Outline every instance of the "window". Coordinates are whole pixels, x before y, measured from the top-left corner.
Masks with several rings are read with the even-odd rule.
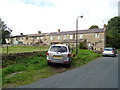
[[[43,37],[40,37],[40,39],[43,39]]]
[[[29,37],[29,40],[32,40],[32,37]]]
[[[26,37],[26,40],[28,40],[28,37]]]
[[[52,47],[51,47],[50,51],[55,52],[67,52],[67,47],[63,46],[54,46]]]
[[[37,37],[34,37],[34,39],[37,39]]]
[[[95,38],[98,38],[99,37],[99,33],[95,33]]]
[[[70,35],[70,39],[73,39],[73,35]]]
[[[62,37],[59,35],[58,38],[59,39]]]
[[[54,37],[50,36],[50,40],[53,40],[53,38]]]
[[[88,46],[91,46],[91,43],[88,43]]]
[[[39,37],[36,38],[39,39]]]
[[[64,37],[65,40],[67,38],[65,34]]]
[[[83,37],[82,33],[80,36],[80,39],[84,38]]]
[[[19,38],[16,38],[16,42],[18,39]]]

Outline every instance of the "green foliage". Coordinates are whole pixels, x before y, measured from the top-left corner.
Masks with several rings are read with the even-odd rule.
[[[42,56],[44,57],[39,57],[39,55],[35,55],[37,56],[32,57],[34,56],[27,57],[21,60],[14,60],[14,62],[11,66],[11,63],[1,70],[3,74],[2,79],[2,84],[4,88],[12,87],[16,87],[22,85],[26,85],[41,79],[44,78],[45,78],[57,73],[56,71],[55,73],[53,67],[48,66],[47,64],[46,57]],[[78,54],[74,57],[72,62],[72,66],[71,68],[79,66],[85,64],[94,59],[98,57],[99,56],[101,55],[99,54],[97,54],[92,51],[80,49],[79,50]],[[46,54],[45,53],[45,52],[43,53],[39,53],[42,55]],[[76,50],[73,50],[73,54],[75,51]],[[63,72],[62,70],[61,72]]]
[[[85,42],[80,42],[79,45],[79,49],[85,49],[87,47]]]
[[[113,47],[120,48],[120,17],[115,17],[113,18],[108,21],[107,30],[107,46]]]
[[[26,69],[24,65],[22,64],[18,64],[20,65],[14,64],[16,65],[11,65],[7,67],[2,70],[3,76],[13,73],[21,71],[24,71]]]
[[[2,69],[3,77],[3,85],[5,85],[11,83],[18,83],[21,85],[21,83],[26,83],[27,81],[27,83],[30,82],[28,83],[32,82],[30,81],[32,77],[33,79],[31,80],[34,80],[35,77],[36,79],[35,74],[36,73],[37,75],[38,71],[40,71],[39,74],[39,78],[37,78],[37,80],[41,78],[44,78],[51,75],[51,73],[50,71],[48,75],[47,73],[49,72],[46,72],[50,70],[49,69],[47,65],[46,57],[37,57],[39,56],[33,57],[32,56],[30,57],[24,58],[24,59],[20,61],[15,63],[15,64],[10,65],[5,68]],[[41,76],[40,72],[43,73]],[[30,80],[26,80],[26,79],[30,79]],[[44,77],[43,75],[44,73]],[[18,82],[22,82],[20,83]]]
[[[0,17],[0,44],[5,44],[6,42],[5,43],[5,38],[9,36],[11,32],[11,31],[7,26],[1,19]],[[9,30],[8,31],[8,29],[9,29]]]
[[[108,21],[107,30],[114,30],[118,33],[120,33],[120,17],[114,17],[112,18]]]
[[[13,53],[24,52],[28,52],[39,51],[43,51],[48,50],[49,47],[47,46],[36,46],[38,47],[34,46],[12,46],[8,47],[8,53]],[[3,47],[5,48],[2,48],[2,53],[7,53],[7,47]],[[0,48],[1,48],[1,47],[0,46]]]
[[[87,63],[92,60],[96,59],[96,58],[101,56],[101,54],[94,53],[93,51],[80,49],[78,53],[73,59],[72,64],[75,66],[80,66]]]
[[[88,29],[99,29],[98,25],[93,25]]]

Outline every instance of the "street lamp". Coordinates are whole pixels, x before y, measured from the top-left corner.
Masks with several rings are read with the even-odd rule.
[[[80,18],[78,17],[83,18],[83,14],[82,16],[79,16],[77,17],[76,22],[76,55],[78,52],[78,18]]]

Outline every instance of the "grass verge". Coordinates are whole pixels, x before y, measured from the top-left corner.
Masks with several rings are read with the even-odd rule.
[[[49,66],[47,64],[46,57],[40,57],[40,55],[36,55],[35,57],[28,57],[21,60],[19,60],[19,63],[16,59],[14,64],[10,64],[6,63],[8,64],[3,63],[4,65],[8,65],[6,67],[0,70],[1,72],[2,70],[2,84],[3,88],[9,88],[13,87],[11,88],[17,87],[22,85],[26,85],[34,82],[44,78],[49,77],[55,74],[66,71],[66,70],[74,68],[82,65],[87,63],[92,60],[96,59],[97,57],[101,56],[101,54],[97,54],[92,51],[86,50],[79,50],[79,53],[73,58],[72,65],[70,68],[60,67],[61,68]],[[43,55],[46,53],[42,53]]]
[[[27,52],[40,51],[44,51],[48,50],[49,47],[47,46],[9,46],[8,49],[8,53],[14,53],[23,52]],[[5,53],[7,53],[7,47],[0,47],[0,52]],[[2,50],[2,51],[1,52],[1,50]]]
[[[99,57],[103,55],[100,53],[101,54],[94,53],[94,51],[87,50],[81,49],[80,49],[77,55],[73,58],[72,65],[76,67],[80,66],[89,62],[90,61],[94,60]]]

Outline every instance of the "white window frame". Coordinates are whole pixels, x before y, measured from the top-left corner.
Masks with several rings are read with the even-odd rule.
[[[64,35],[64,39],[68,38],[66,37],[68,36]]]
[[[88,44],[89,48],[91,45],[90,41]]]
[[[43,37],[40,37],[40,39],[43,39]]]
[[[73,35],[70,35],[70,39],[73,39]]]
[[[38,40],[41,38],[37,37]]]
[[[83,34],[80,34],[80,39],[83,39]]]
[[[99,33],[95,33],[95,38],[99,38]]]
[[[53,40],[53,36],[50,36],[50,40]]]
[[[61,39],[61,37],[62,36],[58,35],[58,39]]]

